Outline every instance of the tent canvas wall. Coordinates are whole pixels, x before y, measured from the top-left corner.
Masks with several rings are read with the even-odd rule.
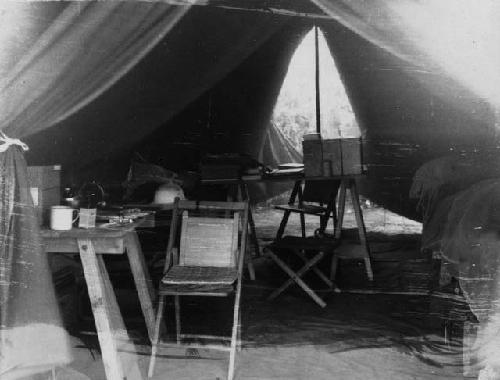
[[[369,172],[361,191],[371,199],[397,212],[415,217],[414,207],[408,200],[410,180],[417,166],[452,149],[468,151],[496,149],[498,116],[499,84],[498,2],[484,0],[480,6],[467,1],[371,1],[323,0],[288,2],[274,0],[248,1],[208,0],[195,7],[196,1],[124,2],[1,2],[0,36],[3,48],[0,54],[0,129],[11,137],[21,138],[31,146],[25,157],[31,165],[58,164],[83,180],[92,176],[122,181],[132,151],[138,151],[174,170],[194,168],[202,153],[232,151],[258,155],[269,127],[269,118],[289,59],[302,37],[314,23],[323,28],[362,129]],[[10,331],[44,320],[49,325],[59,326],[56,314],[26,314],[22,307],[5,307],[22,304],[20,284],[39,291],[29,295],[48,305],[54,302],[27,190],[25,162],[17,145],[0,154],[2,172],[1,237],[0,265],[2,345]],[[27,277],[26,254],[40,276]],[[25,278],[44,281],[44,285],[24,282]],[[67,361],[64,351],[52,361]],[[4,142],[20,144],[1,135]],[[458,37],[464,37],[460,46],[454,44]]]
[[[47,130],[26,138],[31,147],[27,157],[31,164],[59,163],[75,173],[99,171],[101,177],[120,172],[123,180],[130,151],[138,151],[174,170],[193,168],[202,153],[221,152],[231,143],[231,150],[258,156],[273,107],[291,55],[306,31],[314,24],[319,24],[324,31],[363,131],[367,164],[370,169],[362,191],[375,201],[397,212],[415,217],[414,205],[408,202],[408,191],[413,173],[423,162],[456,149],[470,150],[494,145],[495,129],[495,116],[490,104],[440,72],[421,70],[418,65],[409,63],[373,44],[336,21],[302,17],[294,17],[244,10],[231,10],[214,7],[193,7],[163,40],[126,75],[98,98],[76,113]],[[103,161],[112,169],[103,173]],[[122,164],[122,171],[116,171],[116,165]]]

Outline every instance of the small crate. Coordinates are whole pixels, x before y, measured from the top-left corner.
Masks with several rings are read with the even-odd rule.
[[[342,175],[343,171],[342,168],[342,148],[340,139],[327,139],[323,140],[322,139],[323,149],[322,165],[323,171],[323,176],[335,176]]]
[[[33,200],[38,220],[40,225],[48,225],[50,217],[50,207],[56,205],[60,205],[61,199],[61,165],[54,165],[50,166],[28,166],[28,180],[29,190]]]
[[[323,174],[322,162],[323,158],[323,151],[322,142],[321,138],[319,134],[310,134],[304,135],[303,146],[303,155],[304,171],[305,175],[311,177],[322,176]]]
[[[360,138],[345,138],[341,139],[342,159],[342,175],[354,175],[363,173],[362,150],[362,143]]]
[[[88,229],[97,227],[96,226],[96,220],[97,210],[94,208],[80,208],[79,213],[79,220],[78,227]]]

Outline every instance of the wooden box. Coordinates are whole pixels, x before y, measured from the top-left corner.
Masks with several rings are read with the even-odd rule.
[[[96,221],[97,209],[93,208],[80,208],[79,211],[79,216],[78,227],[87,229],[96,227]]]
[[[342,175],[342,152],[341,139],[326,139],[322,140],[323,150],[322,164],[323,170],[323,176],[337,176]]]
[[[61,165],[54,165],[50,166],[28,166],[28,180],[29,190],[33,200],[38,220],[40,225],[49,225],[50,220],[50,208],[54,205],[60,205],[61,199]]]
[[[302,143],[303,151],[303,156],[304,170],[305,176],[309,177],[313,177],[322,176],[323,174],[322,162],[323,158],[322,147],[322,142],[321,138],[319,134],[311,134],[307,135],[304,135],[304,139]]]
[[[354,175],[363,173],[362,150],[362,143],[360,138],[343,138],[345,139],[340,139],[341,143],[342,156],[342,175]]]
[[[304,169],[306,177],[323,177],[360,174],[363,172],[362,149],[362,143],[360,138],[326,139],[310,139],[308,136],[308,140],[304,139],[303,144]]]

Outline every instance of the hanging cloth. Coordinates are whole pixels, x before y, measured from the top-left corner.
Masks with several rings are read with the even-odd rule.
[[[0,379],[15,379],[48,370],[55,366],[67,364],[72,360],[66,331],[62,326],[47,258],[40,237],[38,224],[29,190],[27,178],[27,168],[22,151],[23,144],[14,139],[7,139],[3,146],[10,144],[9,148],[0,154]]]
[[[1,130],[0,133],[0,153],[4,153],[5,152],[12,146],[19,146],[24,151],[28,151],[29,149],[28,145],[23,142],[19,139],[11,138],[6,135]]]

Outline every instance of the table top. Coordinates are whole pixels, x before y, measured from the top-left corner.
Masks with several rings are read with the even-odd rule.
[[[174,206],[174,205],[173,201],[172,203],[151,203],[147,204],[143,203],[135,203],[125,204],[125,207],[141,208],[142,210],[157,211],[164,211],[173,210]]]
[[[141,226],[142,220],[131,223],[116,225],[106,225],[99,227],[87,229],[81,228],[73,228],[70,230],[61,231],[44,228],[41,229],[41,236],[45,239],[72,238],[76,239],[103,238],[120,238],[124,236],[128,233],[135,230],[136,228]]]

